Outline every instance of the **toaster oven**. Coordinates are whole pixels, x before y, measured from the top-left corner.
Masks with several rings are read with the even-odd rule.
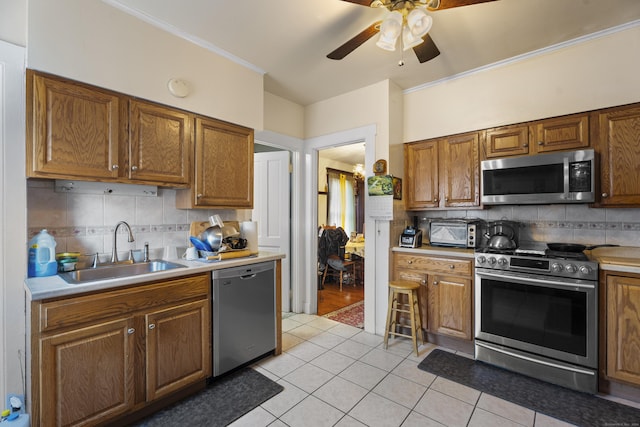
[[[432,246],[454,247],[465,248],[478,248],[481,243],[482,232],[481,228],[483,221],[476,219],[435,219],[430,221],[429,228],[429,239]]]

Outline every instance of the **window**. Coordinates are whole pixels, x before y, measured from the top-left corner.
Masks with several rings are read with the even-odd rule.
[[[352,231],[356,231],[355,193],[354,190],[354,179],[353,174],[348,172],[327,168],[328,196],[328,207],[327,224],[334,225],[343,228],[348,236]]]

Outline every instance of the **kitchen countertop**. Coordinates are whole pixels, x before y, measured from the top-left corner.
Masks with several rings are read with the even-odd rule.
[[[24,284],[27,296],[31,301],[58,297],[69,296],[90,292],[114,289],[123,286],[173,278],[221,269],[277,260],[284,258],[284,254],[265,252],[261,252],[255,256],[210,262],[179,260],[168,260],[185,266],[185,268],[178,268],[164,271],[112,279],[99,280],[80,284],[69,284],[58,275],[45,277],[27,278]]]
[[[462,258],[468,258],[473,259],[475,253],[474,249],[460,248],[440,247],[428,245],[423,245],[416,248],[394,247],[392,249],[393,252],[411,253],[418,254],[426,255],[447,256],[454,256]]]
[[[596,248],[590,251],[585,252],[592,260],[598,262],[600,270],[610,271],[614,271],[640,274],[640,247],[621,246],[619,247],[604,247]]]
[[[585,251],[585,253],[591,260],[599,263],[599,270],[612,271],[640,274],[640,247],[620,246],[618,247],[604,247],[596,248],[590,251]],[[392,247],[392,251],[395,252],[442,256],[453,256],[474,259],[474,249],[439,247],[424,245],[417,248]]]

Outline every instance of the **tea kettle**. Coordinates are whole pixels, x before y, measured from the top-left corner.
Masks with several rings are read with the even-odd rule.
[[[517,224],[507,221],[496,221],[489,224],[485,236],[488,240],[488,247],[491,249],[500,250],[515,249],[517,246],[515,237],[516,235],[515,228]]]

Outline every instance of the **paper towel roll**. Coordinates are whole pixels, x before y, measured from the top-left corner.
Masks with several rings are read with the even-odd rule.
[[[257,222],[245,221],[240,223],[240,237],[247,240],[247,249],[252,253],[258,252],[258,228]]]

